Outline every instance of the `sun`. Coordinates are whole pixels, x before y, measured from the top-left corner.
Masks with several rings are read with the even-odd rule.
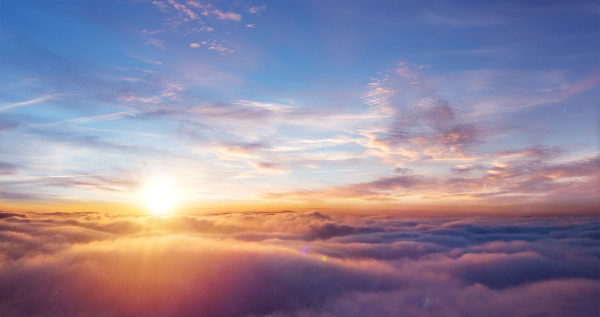
[[[146,182],[141,191],[141,199],[145,206],[156,214],[163,214],[171,210],[177,205],[179,198],[176,188],[171,180],[165,177],[154,177]]]

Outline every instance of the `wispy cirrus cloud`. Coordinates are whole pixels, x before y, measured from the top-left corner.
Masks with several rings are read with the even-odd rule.
[[[0,175],[5,175],[14,174],[17,170],[19,167],[18,165],[6,162],[1,162],[0,160]]]
[[[582,158],[563,162],[541,161],[534,156],[531,158],[508,161],[488,169],[480,165],[476,167],[479,172],[487,171],[476,176],[448,178],[449,189],[462,190],[466,195],[491,201],[532,201],[541,200],[561,202],[576,202],[589,203],[595,200],[593,192],[600,188],[600,175],[597,170],[600,165],[599,157]],[[472,188],[472,194],[464,190],[470,187]]]
[[[596,67],[587,74],[575,82],[568,85],[560,95],[559,99],[562,100],[572,96],[592,89],[596,87],[600,84],[600,67]]]
[[[546,202],[565,203],[577,201],[586,204],[592,203],[596,198],[595,190],[600,189],[600,162],[598,156],[561,162],[552,162],[553,157],[542,156],[544,160],[539,160],[539,153],[530,153],[528,158],[509,161],[494,165],[479,164],[450,168],[451,173],[441,173],[435,176],[418,175],[407,168],[399,168],[393,169],[402,176],[381,177],[370,182],[331,186],[314,189],[300,189],[291,191],[266,193],[260,196],[265,199],[305,201],[315,201],[343,199],[350,199],[368,201],[394,201],[401,202],[408,197],[412,199],[418,198],[423,202],[428,201],[432,203],[440,199],[471,198],[483,203],[518,202]],[[544,148],[536,146],[537,151]]]
[[[68,119],[46,124],[40,125],[38,126],[47,126],[63,124],[81,124],[99,122],[116,120],[120,119],[134,116],[134,114],[127,112],[116,112],[118,113],[113,113],[97,115],[92,116],[80,117],[72,119]]]
[[[514,157],[523,156],[528,157],[547,158],[551,158],[555,157],[564,152],[564,150],[560,148],[556,147],[549,147],[541,145],[534,145],[525,149],[513,150],[502,150],[495,153],[498,157]]]
[[[165,30],[153,30],[155,31],[144,30],[146,29],[139,31],[143,34],[152,35],[160,33],[165,32]]]
[[[505,117],[510,115],[542,108],[551,105],[559,105],[569,99],[590,91],[598,87],[598,69],[593,69],[580,78],[568,78],[568,74],[560,70],[536,72],[524,72],[517,70],[487,70],[465,71],[450,76],[445,80],[444,84],[464,91],[471,95],[470,99],[473,104],[471,117],[477,120],[494,121],[498,116]],[[497,90],[498,86],[506,87],[501,92]],[[564,106],[568,113],[569,106]],[[457,83],[461,87],[456,87]]]
[[[222,142],[214,148],[217,149],[225,154],[229,156],[247,158],[257,158],[256,152],[260,150],[268,147],[268,145],[262,142],[254,142],[250,143],[242,142]]]
[[[128,102],[133,101],[137,101],[145,103],[158,103],[161,101],[159,97],[155,96],[149,97],[150,98],[137,97],[131,94],[123,94],[123,95],[119,97],[119,100],[127,101]]]
[[[81,188],[113,192],[130,192],[138,184],[126,177],[116,177],[112,175],[91,175],[84,174],[80,175],[58,175],[32,176],[22,177],[18,180],[6,181],[7,185],[17,186],[30,185],[41,185],[45,187],[64,188]]]
[[[164,42],[162,40],[150,38],[151,39],[146,40],[145,44],[147,45],[151,45],[161,48],[165,47],[164,46]]]
[[[147,58],[142,57],[136,54],[130,54],[129,56],[139,60],[144,61],[144,62],[159,65],[163,63],[160,61],[155,60]]]
[[[500,14],[494,14],[494,12],[483,12],[476,9],[461,6],[456,8],[439,8],[433,9],[435,6],[431,9],[424,10],[421,14],[415,15],[414,19],[417,21],[437,25],[442,25],[447,27],[462,28],[487,27],[493,27],[504,24],[506,22]],[[472,14],[476,12],[478,14]]]
[[[26,101],[18,102],[2,105],[0,107],[0,112],[12,109],[14,108],[26,106],[38,103],[49,100],[55,99],[58,95],[44,95],[44,96],[33,99]]]
[[[401,175],[403,176],[386,177],[370,182],[336,186],[314,190],[300,190],[288,192],[272,193],[266,193],[260,197],[270,199],[312,200],[335,199],[352,199],[370,201],[392,201],[403,197],[413,195],[406,190],[412,191],[426,188],[431,189],[434,187],[437,180],[419,175]]]
[[[476,144],[480,142],[485,130],[474,122],[469,122],[460,109],[444,98],[431,86],[431,80],[422,72],[429,67],[425,65],[414,66],[403,61],[398,63],[398,67],[379,78],[374,78],[374,82],[368,84],[364,102],[371,107],[371,111],[380,111],[387,114],[388,118],[382,120],[373,126],[356,131],[369,140],[362,144],[372,149],[387,161],[408,160],[465,158],[472,155],[469,150]]]
[[[282,173],[286,172],[286,168],[287,166],[286,164],[267,162],[251,162],[250,165],[257,169],[280,173]]]

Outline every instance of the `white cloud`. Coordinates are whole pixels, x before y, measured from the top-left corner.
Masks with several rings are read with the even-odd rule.
[[[150,38],[145,43],[145,45],[153,45],[160,48],[163,48],[163,41],[161,40]]]
[[[220,53],[220,55],[226,55],[234,52],[234,50],[226,47],[219,43],[215,40],[211,41],[204,41],[200,43],[191,43],[190,46],[192,48],[198,48],[202,46],[203,45],[207,47],[208,49],[213,50]]]
[[[261,5],[263,6],[251,7],[248,10],[249,13],[253,14],[257,14],[261,12],[262,11],[266,11],[266,5]]]
[[[212,6],[212,4],[208,3],[207,4],[203,4],[199,2],[193,1],[187,1],[187,4],[192,7],[205,9],[213,7]]]
[[[205,26],[203,26],[199,28],[193,28],[189,30],[189,31],[184,34],[185,35],[196,32],[212,32],[215,30],[211,27]]]
[[[56,96],[50,95],[44,95],[44,96],[27,101],[14,103],[9,104],[2,106],[0,106],[0,111],[3,111],[14,108],[33,104],[52,99]]]
[[[298,107],[287,105],[269,103],[265,103],[253,101],[250,101],[242,100],[237,103],[240,105],[246,107],[258,109],[267,110],[274,113],[287,113],[292,111]]]
[[[167,1],[175,7],[175,9],[176,9],[180,11],[189,17],[189,19],[194,20],[199,18],[198,15],[193,12],[184,5],[180,4],[177,2],[173,0],[169,0]]]
[[[396,72],[403,77],[412,78],[417,78],[419,77],[418,73],[412,70],[412,67],[403,62],[399,62],[398,64],[398,68],[395,69]]]
[[[390,102],[391,97],[395,95],[398,91],[394,89],[387,87],[381,85],[381,83],[370,83],[368,86],[368,90],[363,100],[367,105],[380,109],[387,113],[391,114],[395,113],[393,109]]]
[[[231,12],[228,12],[224,13],[219,10],[213,10],[212,13],[216,15],[219,20],[232,20],[238,22],[240,22],[242,18],[242,16],[241,15],[230,11]]]
[[[158,96],[154,96],[149,98],[136,97],[132,94],[123,94],[117,99],[120,100],[129,102],[132,101],[137,101],[147,103],[158,103],[161,101],[159,97]]]
[[[166,13],[167,11],[168,13],[168,7],[164,2],[160,1],[153,1],[152,4],[153,4],[161,11]]]
[[[60,121],[50,124],[45,125],[54,125],[68,123],[73,123],[77,124],[88,123],[110,121],[133,116],[133,113],[123,112],[116,112],[118,113],[113,113],[98,115],[83,117],[73,119],[69,119]]]
[[[139,31],[143,34],[146,34],[151,35],[156,34],[162,32],[166,31],[165,30],[161,30],[149,31],[144,29],[144,30]]]
[[[145,62],[155,64],[163,64],[161,63],[163,62],[154,60],[141,57],[136,54],[130,54],[129,56]]]

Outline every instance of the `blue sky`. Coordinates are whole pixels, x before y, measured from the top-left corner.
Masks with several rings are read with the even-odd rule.
[[[0,193],[2,208],[39,210],[57,206],[90,208],[98,203],[126,207],[144,206],[141,192],[150,183],[166,184],[176,192],[175,206],[189,210],[235,209],[240,210],[337,208],[378,210],[425,209],[483,210],[520,208],[542,211],[549,206],[573,206],[567,212],[588,212],[598,207],[599,180],[598,111],[600,73],[599,56],[600,6],[594,1],[463,2],[403,1],[215,1],[1,1],[0,6],[0,158],[2,170]]]

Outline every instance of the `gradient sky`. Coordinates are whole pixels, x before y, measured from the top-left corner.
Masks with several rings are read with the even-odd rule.
[[[175,188],[179,208],[198,211],[217,210],[334,209],[355,210],[522,210],[544,212],[554,208],[564,213],[597,212],[600,191],[599,170],[600,7],[597,1],[496,1],[492,2],[368,1],[42,1],[0,1],[0,164],[1,170],[0,207],[5,210],[43,210],[60,206],[73,209],[107,204],[122,208],[144,208],[139,189],[156,179]]]

